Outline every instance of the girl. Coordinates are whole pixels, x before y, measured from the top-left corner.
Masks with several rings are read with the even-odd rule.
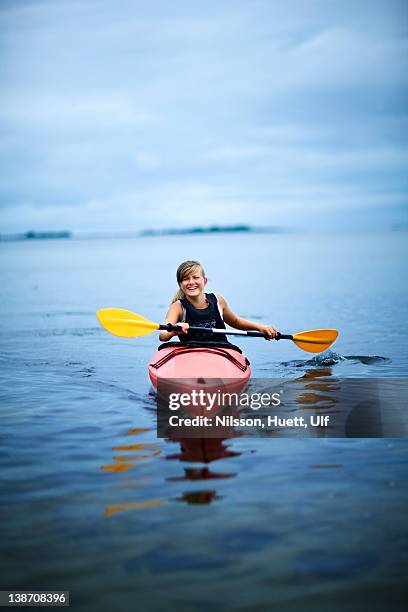
[[[232,312],[225,300],[220,294],[203,293],[208,280],[201,264],[196,261],[185,261],[177,268],[177,281],[179,285],[179,290],[174,297],[166,316],[165,323],[177,324],[182,328],[183,332],[161,332],[159,338],[165,342],[178,334],[181,342],[194,341],[207,341],[228,342],[226,336],[207,332],[189,332],[189,326],[208,328],[225,328],[225,323],[239,330],[254,330],[263,332],[267,340],[275,338],[278,333],[274,326],[266,326],[240,318]]]

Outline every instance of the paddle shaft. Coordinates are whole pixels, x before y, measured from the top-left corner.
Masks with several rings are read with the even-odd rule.
[[[216,334],[238,336],[261,337],[266,338],[264,332],[254,331],[246,331],[240,330],[232,331],[224,329],[208,328],[199,327],[195,326],[190,326],[188,331],[195,331],[212,333]],[[178,332],[182,331],[180,326],[169,324],[159,326],[159,330],[163,331],[174,332]],[[293,340],[293,335],[286,334],[280,334],[279,332],[275,339],[277,340],[284,339]]]

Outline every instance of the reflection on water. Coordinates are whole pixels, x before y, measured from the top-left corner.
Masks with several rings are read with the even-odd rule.
[[[102,471],[114,473],[121,473],[126,472],[134,468],[141,462],[151,460],[152,458],[160,456],[161,452],[158,442],[143,442],[139,443],[113,446],[111,450],[125,452],[125,455],[117,455],[113,456],[114,463],[105,464],[100,467]],[[111,504],[105,508],[104,515],[108,517],[114,514],[137,510],[144,510],[164,504],[166,500],[160,499],[149,499],[149,500],[129,502],[121,502]],[[147,428],[132,428],[127,431],[127,435],[134,436],[144,434],[151,430]]]
[[[327,367],[320,369],[309,369],[300,379],[305,391],[300,391],[295,401],[301,409],[305,410],[324,411],[324,414],[330,417],[340,414],[340,410],[336,410],[339,400],[336,394],[340,389],[340,380],[332,376],[332,368]],[[329,423],[323,424],[315,426],[316,437],[325,437],[329,429],[334,429],[334,426]]]
[[[308,430],[307,435],[330,437],[364,438],[399,437],[408,433],[408,420],[404,406],[408,399],[408,388],[407,381],[403,379],[341,379],[332,375],[332,369],[327,368],[316,370],[308,370],[303,377],[288,382],[286,386],[289,390],[283,403],[284,412],[290,412],[295,404],[298,410],[309,412],[309,420],[313,422],[319,414],[329,416],[329,424]]]
[[[164,455],[166,460],[183,462],[202,463],[207,464],[222,459],[240,456],[240,452],[235,452],[228,448],[225,439],[214,438],[210,439],[194,438],[190,439],[176,437],[167,441],[178,444],[179,451]],[[100,467],[102,471],[120,474],[133,469],[141,462],[151,460],[162,455],[159,442],[142,442],[134,444],[122,444],[111,447],[115,451],[121,451],[127,454],[113,456],[114,463],[104,464]],[[233,478],[236,474],[232,472],[225,473],[212,471],[207,467],[183,468],[183,475],[164,478],[167,482],[216,480]],[[105,516],[110,516],[115,513],[136,510],[143,510],[163,504],[165,499],[133,502],[126,502],[110,504],[104,511]],[[215,490],[200,490],[184,492],[177,500],[189,503],[210,503],[214,500],[219,499]],[[137,435],[147,433],[148,429],[131,428],[127,431],[127,435]]]
[[[201,490],[199,491],[191,491],[183,493],[181,497],[175,498],[179,501],[184,502],[188,504],[199,504],[203,505],[212,503],[213,501],[221,499],[217,494],[215,490]]]
[[[207,467],[203,468],[184,468],[184,475],[182,476],[170,477],[166,479],[169,481],[188,481],[205,480],[218,479],[233,478],[237,473],[213,472]],[[203,442],[207,441],[206,439],[202,439],[199,441]],[[236,456],[241,453],[235,453]]]
[[[161,480],[168,483],[203,483],[212,480],[211,489],[204,486],[198,489],[182,491],[177,496],[169,489],[165,498],[123,502],[119,500],[105,508],[106,517],[121,512],[151,508],[176,501],[191,504],[211,504],[226,497],[213,484],[236,478],[240,474],[235,470],[224,469],[229,460],[239,458],[242,453],[232,447],[232,440],[244,436],[260,436],[277,437],[299,435],[299,430],[288,427],[268,427],[263,430],[250,431],[244,427],[230,425],[220,429],[222,437],[198,435],[187,437],[177,428],[169,428],[164,448],[161,441],[146,440],[112,445],[113,454],[111,462],[101,465],[101,471],[120,474],[135,469],[145,462],[154,461],[161,466],[163,461],[172,462],[182,467],[182,472],[168,475],[164,468]],[[377,380],[341,379],[333,375],[332,368],[327,366],[323,368],[309,368],[300,378],[278,383],[283,387],[285,400],[278,410],[281,419],[288,416],[292,418],[305,412],[314,425],[300,435],[317,438],[339,437],[364,438],[398,435],[402,430],[397,427],[406,427],[407,419],[402,422],[389,411],[390,405],[386,399]],[[313,469],[333,469],[342,467],[342,463],[312,463],[308,466]],[[126,436],[144,436],[152,431],[147,428],[132,428],[127,430]],[[271,413],[271,408],[257,411],[256,415],[265,418]],[[251,414],[246,408],[239,412],[234,408],[235,415]],[[251,392],[259,391],[258,382],[252,385]],[[208,466],[222,460],[223,469],[218,462],[216,468]],[[332,421],[329,425],[325,421],[327,414]],[[204,464],[185,467],[185,463]],[[162,401],[156,397],[159,410]],[[388,379],[386,387],[392,385],[392,380]],[[401,390],[407,394],[406,384]],[[138,486],[143,490],[143,481]],[[384,430],[385,420],[388,424]]]
[[[170,440],[177,440],[180,446],[180,452],[166,456],[167,459],[192,462],[200,462],[207,463],[225,458],[240,456],[240,453],[232,451],[225,443],[225,439],[219,438],[179,438],[175,432]],[[236,432],[232,428],[230,437],[232,438]]]
[[[142,502],[125,502],[112,505],[108,506],[105,510],[105,516],[109,517],[114,514],[126,512],[134,510],[144,510],[156,507],[161,505],[166,502],[161,499],[156,500],[149,500]]]
[[[149,460],[160,455],[159,442],[141,442],[143,443],[128,444],[113,446],[112,451],[121,451],[127,453],[124,455],[116,455],[112,457],[114,463],[101,465],[101,470],[111,472],[125,472],[135,467],[139,462]],[[148,429],[132,428],[127,431],[127,435],[135,436],[149,431]]]
[[[167,455],[166,459],[171,460],[177,460],[183,462],[201,462],[205,464],[219,460],[235,457],[239,457],[241,453],[235,452],[228,448],[225,439],[213,438],[185,438],[179,439],[173,436],[173,441],[179,444],[180,452]],[[174,482],[181,481],[198,481],[230,479],[236,476],[236,472],[219,472],[212,471],[207,467],[201,468],[184,468],[184,475],[166,479]],[[185,492],[176,500],[192,504],[208,504],[221,498],[217,493],[215,489],[202,489],[198,490]]]

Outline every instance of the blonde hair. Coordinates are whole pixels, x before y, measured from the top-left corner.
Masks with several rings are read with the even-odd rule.
[[[176,274],[177,281],[179,285],[179,289],[172,299],[171,304],[185,297],[185,293],[181,290],[180,285],[183,279],[186,275],[195,271],[199,270],[203,277],[205,277],[205,272],[203,267],[200,262],[193,260],[188,260],[181,263],[178,268]]]

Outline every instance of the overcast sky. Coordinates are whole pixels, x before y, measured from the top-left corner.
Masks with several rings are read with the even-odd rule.
[[[135,229],[228,223],[250,223],[260,225],[307,225],[316,220],[334,224],[349,219],[384,223],[402,220],[407,210],[408,145],[407,96],[408,1],[404,0],[234,0],[230,1],[47,0],[0,0],[1,55],[0,80],[2,98],[0,108],[1,232],[35,229]]]

